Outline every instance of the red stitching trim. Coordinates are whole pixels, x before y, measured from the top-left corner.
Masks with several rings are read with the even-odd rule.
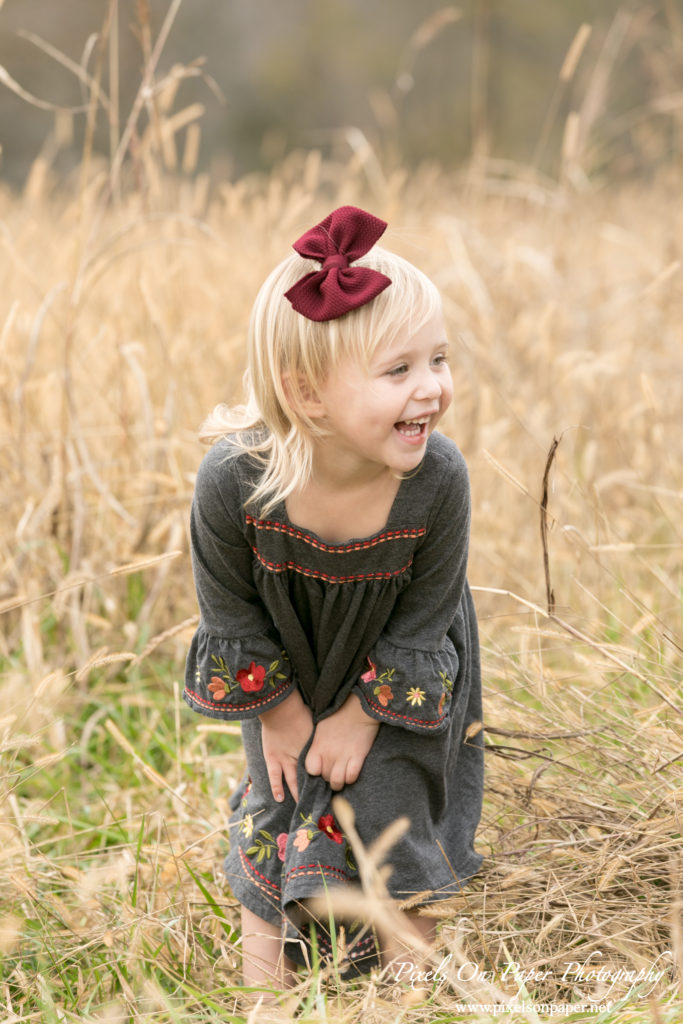
[[[325,865],[317,863],[300,865],[290,869],[287,873],[286,879],[288,880],[296,874],[302,873],[308,875],[314,875],[322,873],[324,871],[328,871],[341,877],[343,880],[348,881],[349,877],[347,873],[340,869],[330,865]]]
[[[352,945],[350,949],[346,950],[344,955],[350,959],[364,955],[364,949],[372,947],[376,947],[374,937],[370,935],[356,942],[352,937],[348,940]],[[317,938],[318,944],[324,955],[332,952],[333,948],[331,941],[323,934],[319,934]]]
[[[374,937],[371,935],[360,940],[356,941],[351,937],[348,941],[352,943],[352,948],[346,952],[346,956],[351,958],[360,954],[364,947],[373,946],[375,945]],[[318,935],[318,944],[322,947],[324,946],[332,950],[331,941],[323,934]]]
[[[255,879],[250,879],[255,885],[270,896],[272,896],[279,901],[281,899],[280,892],[280,887],[256,869],[246,857],[241,847],[239,847],[239,854],[243,869],[249,868],[251,871],[270,886],[274,891],[267,889]]]
[[[412,557],[407,564],[397,570],[389,571],[379,571],[371,573],[352,574],[345,576],[333,576],[320,571],[303,567],[292,561],[281,563],[270,562],[260,553],[256,547],[252,545],[252,550],[263,566],[273,572],[280,573],[288,570],[292,570],[306,576],[332,583],[341,583],[364,580],[389,579],[403,574],[412,564]]]
[[[425,726],[427,728],[435,728],[443,722],[446,716],[443,712],[437,720],[422,720],[405,715],[383,707],[373,701],[366,695],[365,699],[370,706],[376,711],[384,716],[403,719],[408,722]]]
[[[224,705],[223,702],[215,702],[206,700],[185,686],[185,692],[195,701],[202,706],[214,710],[223,706],[234,712],[245,710],[250,710],[256,707],[263,706],[269,703],[278,696],[291,683],[291,677],[289,677],[283,682],[277,688],[265,697],[246,702],[245,703]]]
[[[425,535],[427,527],[413,528],[406,528],[395,530],[386,530],[370,538],[339,545],[328,544],[319,540],[314,536],[299,529],[277,521],[257,519],[246,513],[246,522],[259,530],[283,533],[305,542],[318,549],[333,553],[345,553],[369,549],[387,541],[402,539],[417,539]]]

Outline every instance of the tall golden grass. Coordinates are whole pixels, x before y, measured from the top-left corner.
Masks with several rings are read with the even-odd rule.
[[[220,876],[230,790],[243,768],[233,729],[194,719],[179,700],[184,652],[197,618],[188,557],[187,516],[200,449],[195,430],[213,403],[239,397],[248,311],[259,284],[301,231],[339,204],[358,203],[390,221],[386,243],[422,267],[441,288],[454,349],[455,400],[444,427],[461,445],[470,466],[474,509],[470,572],[480,617],[485,692],[486,796],[479,842],[485,866],[473,888],[431,912],[442,922],[436,962],[452,953],[450,975],[422,1008],[395,1002],[395,990],[372,979],[338,988],[321,972],[302,980],[297,997],[304,1019],[382,1022],[494,1018],[494,1010],[459,1011],[459,1002],[615,1002],[604,1021],[679,1020],[678,981],[683,963],[681,880],[682,430],[683,218],[674,175],[582,192],[492,163],[458,176],[425,166],[413,175],[385,171],[367,148],[343,164],[315,152],[293,154],[274,174],[213,186],[203,177],[167,178],[153,157],[171,144],[162,126],[141,140],[135,165],[90,165],[73,188],[55,189],[46,163],[38,161],[22,195],[0,191],[0,419],[3,510],[0,656],[3,667],[0,746],[0,982],[9,1020],[239,1020],[237,907]],[[568,964],[666,970],[655,986],[581,978]],[[521,1007],[508,1019],[542,1020],[541,1011]]]
[[[158,190],[102,205],[104,175],[76,197],[30,186],[23,196],[2,193],[2,283],[0,348],[3,486],[3,890],[8,912],[0,930],[11,971],[3,984],[14,999],[37,982],[20,967],[32,907],[52,907],[43,923],[67,959],[81,958],[92,941],[131,963],[130,931],[167,931],[169,948],[198,986],[212,966],[191,932],[209,933],[233,985],[237,954],[216,919],[192,906],[198,891],[184,864],[214,865],[218,895],[219,833],[226,823],[226,793],[239,772],[240,752],[212,744],[222,736],[179,709],[178,683],[196,612],[187,553],[187,512],[200,451],[194,431],[211,404],[239,396],[249,304],[265,274],[303,227],[342,202],[365,204],[391,223],[386,242],[426,269],[442,289],[454,350],[455,400],[445,428],[461,444],[471,468],[474,508],[470,573],[480,613],[486,698],[487,794],[479,841],[486,867],[475,889],[441,909],[443,949],[490,968],[510,961],[551,971],[536,993],[545,1000],[576,999],[586,987],[563,979],[564,965],[598,950],[603,962],[639,968],[670,952],[680,963],[681,563],[682,440],[680,209],[667,182],[584,195],[493,176],[459,180],[431,170],[369,182],[363,165],[337,166],[311,153],[293,157],[274,176],[221,186],[209,200],[202,182],[158,182]],[[109,850],[82,839],[79,773],[88,773],[89,747],[109,738],[112,761],[98,766],[110,823],[124,819],[128,838]],[[119,911],[134,875],[146,902],[120,928],[103,905],[101,891],[111,886]],[[540,528],[544,469],[553,437],[561,439],[547,478],[548,566],[555,605],[548,607]],[[160,728],[175,741],[170,768],[157,769],[148,753]],[[145,721],[133,742],[115,718],[121,706],[135,707]],[[389,1019],[383,995],[369,988],[356,995],[379,1020]],[[114,984],[113,1004],[125,1006],[136,981]],[[454,989],[441,990],[429,1012],[447,1011]],[[665,1005],[675,983],[668,973],[657,990]],[[41,776],[60,775],[56,791]]]

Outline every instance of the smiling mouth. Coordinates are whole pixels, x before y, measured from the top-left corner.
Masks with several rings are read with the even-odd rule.
[[[427,425],[429,421],[429,417],[414,420],[404,421],[400,421],[395,424],[395,429],[404,437],[416,440],[424,437],[426,434]]]

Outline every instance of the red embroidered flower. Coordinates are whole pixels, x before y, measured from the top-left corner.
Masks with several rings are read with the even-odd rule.
[[[438,714],[440,717],[443,713],[444,708],[445,704],[446,696],[445,690],[441,695],[438,707]]]
[[[344,838],[343,834],[339,829],[332,814],[322,815],[318,820],[318,828],[326,835],[336,843],[341,844]]]
[[[219,676],[212,676],[208,688],[212,695],[214,700],[222,700],[226,695],[225,682]]]
[[[369,665],[369,670],[362,674],[360,678],[364,682],[370,682],[376,678],[376,666],[368,656],[366,659]]]
[[[387,707],[389,703],[395,697],[389,685],[384,684],[374,690],[374,692],[382,706]]]
[[[244,692],[258,692],[263,688],[266,672],[265,667],[256,664],[252,661],[247,669],[241,669],[236,672],[236,678]]]
[[[288,833],[280,833],[277,837],[278,854],[278,858],[283,862],[285,858],[285,851],[288,838]]]

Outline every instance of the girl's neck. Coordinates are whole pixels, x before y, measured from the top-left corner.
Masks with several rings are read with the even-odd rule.
[[[341,496],[349,492],[381,484],[387,478],[395,479],[389,468],[383,464],[360,458],[354,452],[342,450],[335,446],[326,444],[324,439],[314,445],[312,475],[311,479],[316,489],[326,490],[332,493],[336,492]]]
[[[316,533],[325,543],[342,544],[354,539],[372,536],[382,531],[386,525],[401,482],[386,466],[371,463],[360,466],[339,458],[325,458],[324,450],[318,450],[315,455],[312,478],[306,486],[292,493],[286,500],[287,514],[292,523],[301,528]]]

